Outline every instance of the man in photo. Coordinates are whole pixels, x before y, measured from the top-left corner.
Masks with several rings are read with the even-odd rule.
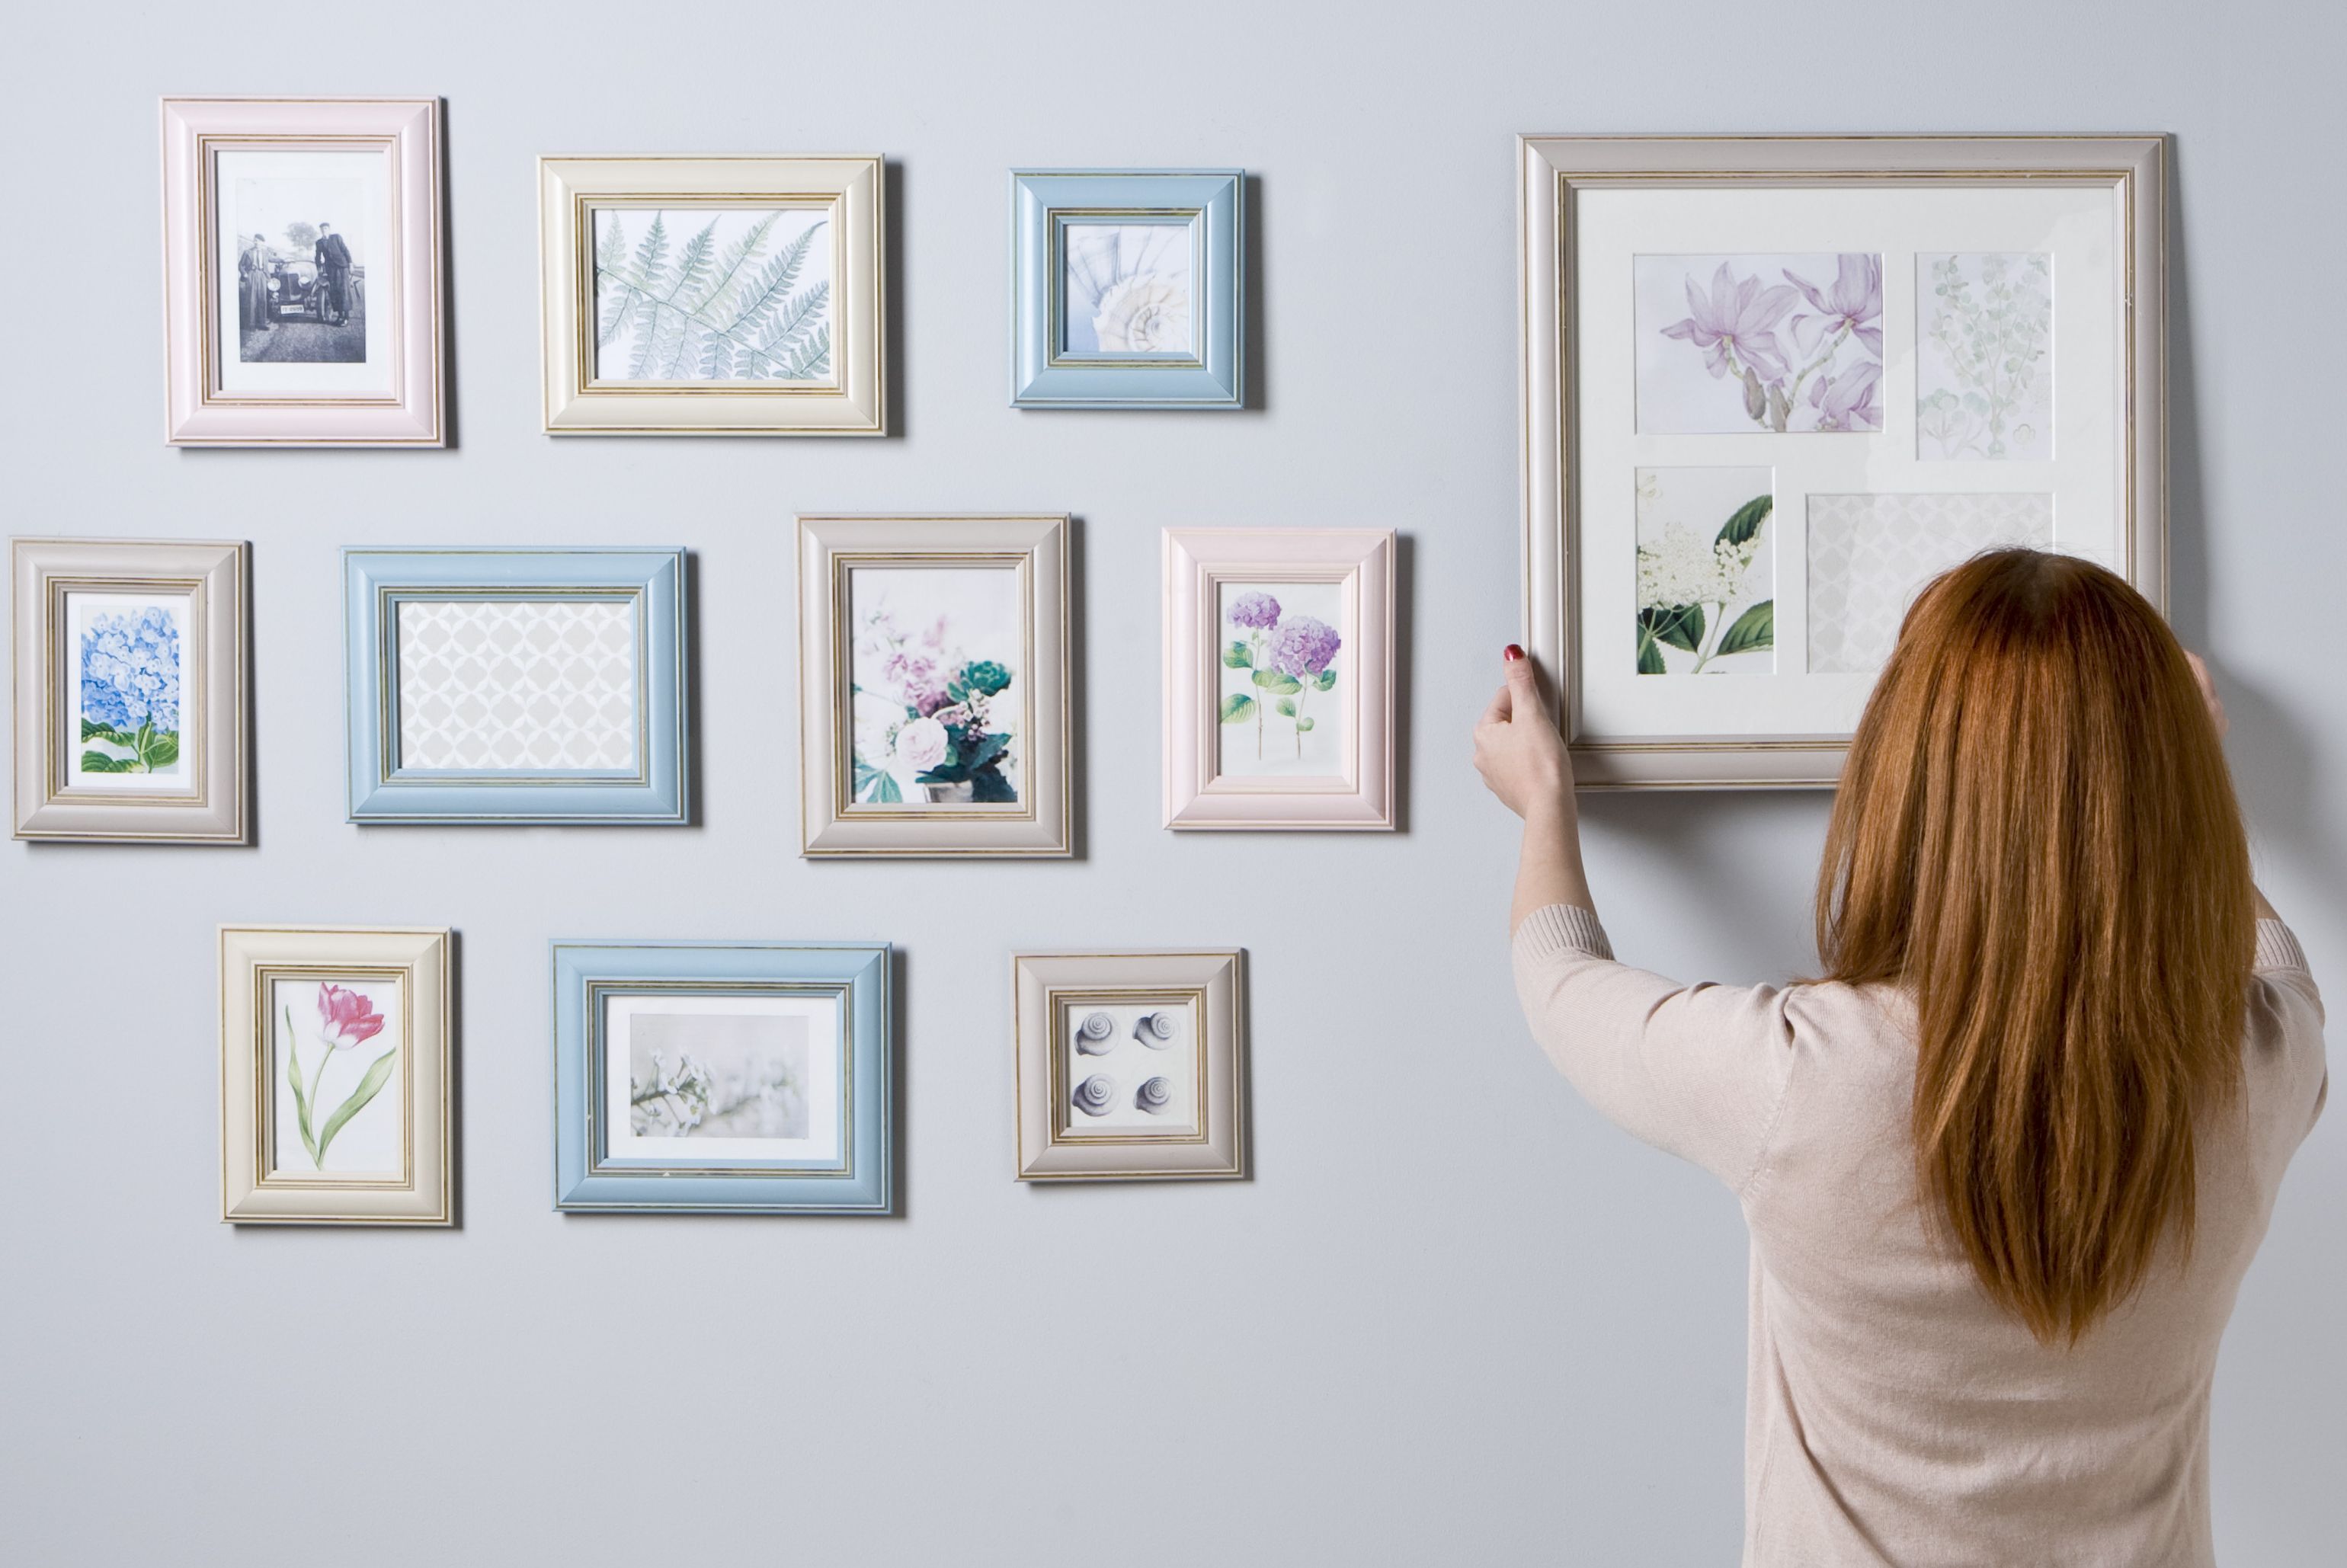
[[[347,288],[352,259],[348,247],[341,236],[333,231],[331,224],[320,221],[314,251],[314,258],[326,291],[326,304],[335,325],[348,321],[349,306]]]
[[[272,268],[272,255],[263,235],[256,232],[239,254],[241,329],[247,331],[271,331],[274,324],[269,299],[268,282]]]

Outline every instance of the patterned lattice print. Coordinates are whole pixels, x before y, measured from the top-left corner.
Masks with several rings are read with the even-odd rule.
[[[629,768],[635,759],[635,651],[631,606],[620,602],[435,600],[400,603],[397,626],[400,765],[405,768],[573,770]]]
[[[1855,494],[1810,496],[1808,505],[1808,662],[1812,673],[1852,673],[1876,671],[1886,661],[1911,599],[1931,578],[1983,550],[2009,545],[2049,546],[2052,540],[2053,497],[2043,494]]]

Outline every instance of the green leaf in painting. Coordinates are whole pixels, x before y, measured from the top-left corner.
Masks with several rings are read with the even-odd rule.
[[[1324,692],[1330,691],[1337,682],[1337,673],[1333,668],[1321,670],[1315,679],[1316,689]]]
[[[1636,670],[1639,674],[1666,674],[1667,671],[1660,648],[1651,632],[1642,628],[1638,637]]]
[[[1245,693],[1231,693],[1224,698],[1220,709],[1220,722],[1226,724],[1240,722],[1253,715],[1256,705],[1254,698]]]
[[[1315,727],[1317,721],[1309,717],[1299,717],[1296,721],[1296,727],[1299,733],[1311,732]]]
[[[1686,605],[1670,609],[1643,609],[1638,611],[1638,624],[1641,631],[1657,641],[1690,652],[1697,651],[1705,629],[1705,616],[1701,605]]]
[[[372,1063],[357,1087],[320,1129],[315,1155],[322,1167],[323,1153],[341,1129],[376,1095],[390,1074],[397,1051],[396,1046],[384,1053]]]
[[[1747,609],[1723,634],[1713,657],[1723,657],[1737,653],[1771,650],[1773,646],[1773,600],[1755,604]]]
[[[1301,684],[1293,677],[1276,670],[1256,670],[1251,678],[1255,685],[1276,694],[1292,694],[1301,690]]]
[[[1762,495],[1748,501],[1737,508],[1726,522],[1717,537],[1717,542],[1740,546],[1757,534],[1772,511],[1773,495]]]
[[[319,1147],[313,1132],[306,1094],[300,1076],[291,1009],[290,1005],[283,1009],[286,1024],[286,1047],[287,1078],[292,1086],[296,1104],[300,1134],[315,1167],[320,1163]]]
[[[1296,704],[1293,698],[1282,697],[1275,703],[1276,711],[1284,716],[1294,718],[1297,715]]]
[[[867,799],[875,804],[901,804],[903,800],[902,793],[894,775],[885,773],[880,773],[876,775],[874,786]]]
[[[172,766],[179,759],[179,748],[178,733],[174,732],[154,735],[143,754],[143,759],[151,772]]]
[[[131,759],[117,758],[93,750],[85,752],[81,760],[81,770],[86,773],[111,774],[128,773],[134,770],[135,764]]]
[[[1240,669],[1252,668],[1252,660],[1247,642],[1234,641],[1227,643],[1223,655],[1223,663],[1226,668]],[[87,735],[87,725],[85,722],[85,739]]]

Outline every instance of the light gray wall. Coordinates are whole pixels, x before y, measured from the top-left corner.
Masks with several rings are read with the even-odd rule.
[[[5,507],[11,530],[247,538],[254,543],[260,846],[234,852],[0,845],[0,1064],[16,1091],[0,1208],[0,1557],[30,1563],[1690,1563],[1731,1562],[1739,1536],[1745,1242],[1730,1197],[1586,1111],[1530,1047],[1508,989],[1501,931],[1513,835],[1464,760],[1518,602],[1512,134],[1522,130],[2174,131],[2176,620],[2219,665],[2267,883],[2335,992],[2347,995],[2347,684],[2341,682],[2340,101],[2337,6],[2018,1],[1768,9],[1739,0],[1634,5],[686,5],[197,6],[148,3],[18,13],[6,50]],[[161,446],[155,97],[167,93],[440,93],[447,99],[458,448],[442,455],[171,452]],[[548,150],[881,150],[900,161],[898,437],[878,442],[551,441],[538,434],[533,155]],[[794,856],[789,517],[794,508],[1067,509],[1083,519],[1088,857],[1072,866],[806,866]],[[450,541],[684,543],[700,552],[705,825],[687,831],[354,829],[342,821],[337,546]],[[548,936],[881,937],[907,951],[907,1207],[891,1222],[559,1218],[550,1212]],[[1165,525],[1392,524],[1408,535],[1408,833],[1377,838],[1170,837],[1157,818],[1157,532]],[[461,931],[462,1229],[443,1235],[233,1231],[217,1225],[213,925],[223,920],[443,924]],[[1005,169],[1021,165],[1243,165],[1258,176],[1264,308],[1251,349],[1263,411],[1233,415],[1019,415],[1005,406]],[[1013,1184],[1006,952],[1068,943],[1236,942],[1253,952],[1256,1180],[1244,1184],[1032,1192]],[[2347,1530],[2345,1133],[2336,1112],[2301,1154],[2229,1334],[2214,1412],[2218,1534],[2232,1563],[2331,1563]],[[1622,951],[1687,976],[1750,979],[1800,970],[1823,798],[1637,798],[1589,803],[1593,877]]]

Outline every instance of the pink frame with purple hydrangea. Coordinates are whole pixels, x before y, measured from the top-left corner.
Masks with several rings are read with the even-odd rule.
[[[1166,529],[1163,538],[1163,808],[1165,826],[1174,830],[1378,831],[1395,829],[1399,822],[1394,713],[1395,534],[1389,529],[1344,528]],[[1316,674],[1340,648],[1350,678],[1342,688],[1337,771],[1319,776],[1256,776],[1223,773],[1221,763],[1223,641],[1221,584],[1285,582],[1334,585],[1342,608],[1334,629],[1310,618],[1300,631],[1287,628],[1296,661]]]

